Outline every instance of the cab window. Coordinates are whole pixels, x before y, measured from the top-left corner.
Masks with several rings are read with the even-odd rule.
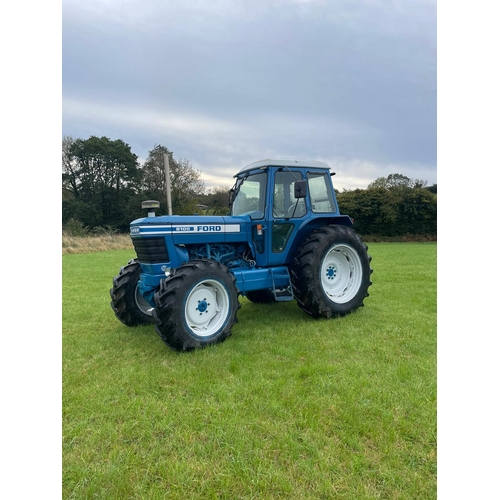
[[[317,213],[332,212],[336,212],[331,187],[331,185],[329,181],[328,174],[324,173],[319,174],[315,173],[308,173],[307,177],[308,179],[308,185],[311,202],[312,211]]]
[[[265,172],[249,176],[243,180],[240,185],[232,206],[231,215],[240,215],[249,214],[252,219],[260,219],[264,218],[266,190],[267,174]]]
[[[298,202],[294,195],[294,183],[298,180],[302,180],[302,175],[300,172],[278,171],[275,176],[274,194],[273,201],[273,217],[278,218],[294,218],[303,217],[306,211],[304,199],[300,199]]]

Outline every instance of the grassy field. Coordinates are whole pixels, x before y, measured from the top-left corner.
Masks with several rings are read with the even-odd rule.
[[[240,297],[239,321],[227,342],[204,350],[181,354],[168,349],[151,326],[130,329],[118,322],[108,304],[112,278],[134,253],[130,249],[63,256],[63,499],[353,499],[436,499],[436,243],[371,243],[373,283],[364,307],[348,317],[332,320],[312,320],[292,302],[258,306]]]

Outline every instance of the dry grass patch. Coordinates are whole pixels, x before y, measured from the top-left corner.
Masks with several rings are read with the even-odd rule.
[[[62,240],[62,255],[71,254],[75,254],[106,251],[111,250],[134,249],[129,234],[108,234],[100,236],[73,236],[63,233]]]

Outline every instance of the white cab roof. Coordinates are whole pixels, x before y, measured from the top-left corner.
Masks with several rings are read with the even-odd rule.
[[[290,159],[267,159],[258,161],[250,164],[242,168],[238,173],[239,174],[254,169],[269,166],[285,166],[290,168],[293,167],[305,167],[325,169],[330,169],[330,167],[327,163],[320,161],[315,160],[299,159],[292,158]]]

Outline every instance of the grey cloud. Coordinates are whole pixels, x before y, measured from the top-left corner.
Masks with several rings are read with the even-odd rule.
[[[432,2],[405,2],[404,9],[386,2],[327,2],[273,1],[244,4],[236,2],[172,2],[78,3],[67,0],[63,5],[63,133],[84,137],[89,130],[105,130],[107,135],[124,133],[136,154],[143,156],[159,141],[193,162],[213,169],[216,162],[254,160],[267,156],[264,152],[287,156],[344,158],[346,162],[369,162],[374,165],[423,165],[430,174],[436,171],[436,5]],[[72,102],[87,108],[108,110],[108,115],[96,112],[82,123]],[[121,109],[122,121],[108,116]],[[141,117],[134,126],[134,117],[139,113]]]

